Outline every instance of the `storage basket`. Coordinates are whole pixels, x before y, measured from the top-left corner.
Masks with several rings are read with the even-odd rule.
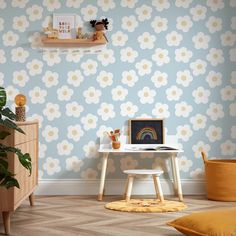
[[[236,159],[224,160],[225,159],[217,160],[208,160],[205,153],[203,151],[202,153],[202,157],[205,165],[206,187],[207,195],[208,199],[222,201],[236,201]]]

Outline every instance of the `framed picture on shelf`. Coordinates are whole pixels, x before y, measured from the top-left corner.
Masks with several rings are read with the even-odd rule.
[[[74,14],[53,14],[53,28],[58,30],[58,38],[61,39],[72,39],[76,38],[76,15]]]
[[[129,140],[130,144],[163,144],[164,142],[164,129],[163,120],[161,119],[130,119],[129,122]]]

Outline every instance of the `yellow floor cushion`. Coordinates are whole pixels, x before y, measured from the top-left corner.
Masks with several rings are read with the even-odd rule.
[[[176,219],[168,223],[167,224],[173,227],[185,235],[190,236],[236,236],[236,208],[229,208],[227,209],[221,209],[201,212],[195,213],[185,216]]]

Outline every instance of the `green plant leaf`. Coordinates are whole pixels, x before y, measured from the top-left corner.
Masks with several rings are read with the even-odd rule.
[[[25,134],[23,130],[17,126],[14,122],[8,119],[2,120],[1,118],[0,120],[0,124],[8,128],[17,130],[19,132]]]
[[[6,105],[7,97],[5,89],[2,87],[0,87],[0,107],[4,107]]]
[[[1,131],[0,134],[0,139],[3,140],[8,136],[10,135],[10,133],[6,131]]]
[[[16,119],[16,115],[8,108],[4,108],[4,110],[3,108],[1,112],[2,114],[3,115],[11,120],[15,120]]]
[[[4,160],[5,159],[0,159],[0,165],[7,170],[8,168],[8,161]]]
[[[7,176],[7,178],[6,176],[0,184],[0,186],[3,186],[7,188],[8,190],[10,187],[14,187],[14,186],[18,188],[20,188],[18,181],[13,177],[11,176]]]

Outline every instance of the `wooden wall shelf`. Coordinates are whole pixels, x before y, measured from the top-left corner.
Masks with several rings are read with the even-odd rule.
[[[45,38],[46,37],[42,38],[42,43],[46,45],[51,45],[51,46],[55,45],[68,46],[92,46],[103,45],[107,43],[106,39],[98,40],[94,41],[91,39],[57,39]]]

